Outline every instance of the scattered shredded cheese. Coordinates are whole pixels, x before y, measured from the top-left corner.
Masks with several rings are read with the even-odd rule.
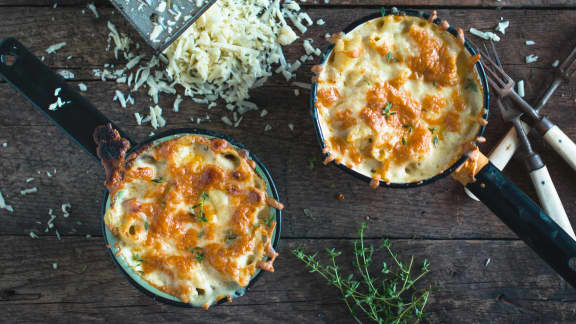
[[[80,91],[85,92],[89,89],[88,88],[87,85],[83,83],[79,83],[78,86],[80,90]]]
[[[25,195],[38,192],[38,188],[36,187],[32,187],[34,188],[25,189],[21,190],[20,193],[21,195]]]
[[[510,25],[509,21],[503,21],[499,22],[495,29],[498,33],[499,32],[504,35],[506,30],[509,26]]]
[[[526,40],[525,43],[526,47],[527,46],[535,45],[536,43],[534,41],[530,40]]]
[[[29,236],[33,239],[38,239],[39,237],[35,232],[31,231],[29,234]]]
[[[52,263],[52,266],[53,270],[57,270],[58,268],[58,263]]]
[[[63,217],[67,218],[70,215],[69,210],[72,207],[70,203],[64,203],[61,205],[61,209],[63,213]]]
[[[539,57],[533,54],[531,54],[525,57],[525,62],[528,64],[533,63],[537,61],[538,61]]]
[[[68,44],[65,42],[59,42],[61,43],[54,44],[50,46],[45,50],[48,54],[52,54],[55,53],[62,48]]]
[[[100,17],[95,5],[93,4],[95,3],[89,3],[88,5],[87,3],[87,8],[92,12],[95,17],[96,18],[98,19]]]
[[[552,65],[554,67],[558,67],[559,65],[559,60],[555,60]]]
[[[470,28],[469,32],[474,35],[484,39],[486,40],[490,40],[490,39],[496,42],[500,41],[500,37],[494,33],[492,32],[484,32],[479,30],[475,28]]]
[[[1,191],[0,192],[0,209],[4,209],[10,212],[13,212],[14,210],[12,206],[7,204],[3,195]]]

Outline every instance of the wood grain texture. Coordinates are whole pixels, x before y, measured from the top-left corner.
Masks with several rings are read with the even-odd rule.
[[[176,322],[193,318],[196,323],[212,323],[217,320],[224,323],[252,322],[331,323],[351,323],[336,290],[326,284],[317,274],[309,273],[289,250],[301,244],[308,252],[334,246],[344,251],[340,261],[346,268],[350,261],[351,240],[282,240],[275,274],[267,273],[242,297],[222,306],[215,307],[209,310],[179,308],[158,303],[132,287],[114,267],[100,238],[64,238],[61,242],[52,237],[35,240],[23,237],[5,236],[0,238],[0,312],[11,322],[71,322],[87,321],[94,322]],[[418,265],[426,258],[430,260],[432,272],[425,280],[426,285],[440,286],[433,294],[427,309],[429,323],[513,323],[525,323],[531,321],[546,323],[573,322],[576,318],[576,292],[569,287],[520,241],[489,241],[393,240],[393,246],[404,259],[414,254]],[[374,262],[385,261],[378,253]],[[52,270],[52,263],[58,263],[58,270]],[[491,263],[485,266],[488,257]]]
[[[464,196],[458,184],[447,178],[435,184],[411,190],[372,190],[365,184],[333,167],[309,168],[309,159],[320,156],[308,111],[308,95],[304,92],[298,97],[294,96],[292,87],[279,77],[274,77],[263,88],[252,91],[252,100],[271,113],[263,119],[250,112],[238,129],[229,128],[218,121],[225,111],[221,105],[210,112],[213,121],[200,126],[229,134],[252,149],[269,167],[278,184],[283,202],[287,204],[283,234],[288,237],[349,237],[354,230],[355,222],[369,216],[376,225],[367,235],[385,234],[394,237],[457,238],[511,238],[515,237],[488,209]],[[6,84],[0,84],[0,138],[9,142],[8,148],[0,148],[0,164],[5,174],[1,188],[16,210],[14,214],[0,210],[6,220],[0,230],[1,234],[20,234],[44,229],[34,221],[46,222],[48,208],[57,208],[66,201],[73,204],[73,218],[57,220],[57,225],[63,234],[99,234],[103,174],[100,167],[46,119],[34,111],[31,105],[18,95]],[[64,68],[74,71],[79,79],[86,79],[89,89],[85,95],[112,120],[122,126],[137,139],[142,139],[152,130],[149,126],[137,127],[132,113],[147,111],[150,101],[142,91],[133,94],[137,104],[125,110],[111,100],[115,89],[127,90],[125,86],[109,82],[93,81],[92,69],[114,62],[113,55],[104,51],[107,34],[104,19],[97,21],[78,14],[78,9],[66,8],[59,11],[62,15],[78,22],[73,29],[70,19],[59,19],[49,24],[49,14],[42,8],[9,8],[0,12],[0,30],[9,30],[39,55],[52,43],[68,40],[69,44],[56,54],[47,56],[47,63],[55,69]],[[576,19],[573,11],[509,10],[442,10],[441,14],[462,25],[471,25],[488,28],[491,24],[483,23],[481,19],[492,22],[503,16],[512,21],[505,40],[500,43],[502,53],[519,53],[503,57],[504,63],[512,75],[526,80],[528,97],[532,98],[547,81],[551,62],[569,51],[572,30],[576,30]],[[539,138],[535,138],[536,148],[546,159],[569,216],[576,208],[576,190],[569,180],[573,173],[558,156]],[[550,115],[572,138],[576,137],[576,116],[564,112],[573,109],[576,86],[571,84],[561,88],[550,104]],[[206,108],[187,99],[178,114],[165,109],[168,128],[193,127],[189,117],[205,116]],[[320,9],[310,10],[312,17],[339,16],[339,20],[328,20],[326,30],[335,30],[374,10]],[[521,164],[514,160],[506,172],[514,181],[535,198],[534,192]],[[482,146],[486,152],[507,130],[497,115],[491,117],[487,135],[489,142]],[[285,49],[288,59],[293,60],[305,53],[299,43]],[[549,17],[550,28],[559,30],[551,35],[535,22],[543,17]],[[541,58],[537,64],[523,65],[523,56],[529,53],[537,53]],[[22,188],[39,185],[39,193],[23,197],[18,194]],[[318,25],[309,34],[321,45],[323,32]],[[310,78],[309,66],[304,66],[298,74],[298,80],[305,81]],[[44,20],[48,24],[41,33],[32,33],[33,26]],[[171,107],[173,98],[161,97],[161,107]],[[522,44],[527,35],[536,42],[537,46],[527,47]],[[128,28],[118,16],[110,16],[120,28]],[[45,172],[57,168],[55,177],[47,178]],[[340,192],[347,198],[342,203],[334,198]],[[303,208],[310,209],[314,218],[305,217]],[[27,177],[38,177],[37,182],[25,183]],[[269,133],[262,130],[268,123],[274,128]],[[288,128],[287,123],[296,125],[293,133]]]
[[[576,7],[575,1],[567,0],[504,0],[500,1],[494,0],[405,0],[400,2],[393,0],[305,0],[299,0],[300,5],[305,7],[312,6],[332,7],[335,6],[369,6],[374,7],[378,6],[417,7],[463,7],[500,8],[545,8],[549,7],[570,8]],[[98,7],[111,7],[110,1],[102,0],[87,1],[85,0],[0,0],[0,6],[42,6],[51,7],[56,3],[60,6],[78,6],[83,7],[89,2],[95,3]]]

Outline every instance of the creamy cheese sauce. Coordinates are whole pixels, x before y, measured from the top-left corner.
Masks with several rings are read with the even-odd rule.
[[[469,143],[473,141],[480,128],[484,111],[482,86],[474,65],[480,56],[472,57],[455,37],[435,24],[418,17],[389,15],[364,23],[337,40],[330,56],[320,69],[317,78],[317,107],[326,149],[330,154],[328,161],[332,159],[373,179],[393,183],[415,182],[432,177],[448,168],[462,156]]]
[[[223,298],[233,296],[236,291],[247,285],[259,269],[273,271],[272,262],[276,255],[271,246],[275,225],[275,212],[270,205],[282,205],[267,196],[266,182],[254,171],[254,162],[248,159],[247,152],[236,149],[221,139],[210,139],[200,136],[187,135],[162,142],[141,153],[131,163],[129,158],[123,174],[123,180],[111,194],[111,202],[105,216],[106,226],[119,238],[118,255],[149,284],[190,304],[207,307]]]

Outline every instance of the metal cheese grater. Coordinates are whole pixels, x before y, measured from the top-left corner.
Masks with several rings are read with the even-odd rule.
[[[211,6],[217,0],[110,0],[113,4],[138,32],[148,45],[152,47],[157,53],[161,52],[165,49],[175,40]]]

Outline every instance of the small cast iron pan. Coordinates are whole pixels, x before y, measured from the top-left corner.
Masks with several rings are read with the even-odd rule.
[[[572,286],[576,288],[576,242],[558,225],[533,201],[498,170],[492,163],[488,162],[475,176],[475,181],[465,186],[472,192],[529,246]],[[409,188],[429,184],[441,178],[453,173],[469,158],[464,154],[456,163],[444,171],[428,179],[410,183],[387,183],[380,180],[380,186],[395,188]],[[319,118],[319,114],[315,104],[317,100],[317,83],[313,82],[311,93],[311,111],[319,144],[323,149],[325,140]],[[488,119],[489,95],[486,77],[481,63],[477,62],[475,66],[483,87],[484,103],[486,112],[484,118]],[[348,26],[342,31],[346,34],[367,21],[383,17],[380,12],[359,19]],[[403,15],[419,17],[428,19],[429,15],[422,12],[410,10],[387,10],[386,15]],[[337,164],[338,167],[360,179],[369,182],[370,178],[342,164]],[[325,52],[318,64],[323,65],[331,55],[334,45],[330,45]],[[471,55],[476,53],[471,45],[466,41],[465,46]],[[458,32],[450,26],[448,31],[456,37]],[[481,127],[478,136],[482,134],[485,127]],[[433,23],[440,24],[442,20],[436,19]]]
[[[53,72],[16,40],[11,37],[0,41],[0,76],[4,79],[24,96],[40,111],[50,119],[75,141],[99,163],[96,151],[96,145],[92,136],[96,127],[111,123],[121,136],[130,142],[131,148],[125,156],[150,143],[157,143],[180,136],[190,134],[212,138],[216,137],[224,139],[235,147],[249,151],[246,147],[225,135],[212,131],[195,128],[175,129],[163,132],[140,143],[135,142],[109,120],[75,90],[68,86],[63,78]],[[184,307],[195,307],[190,304],[186,303],[175,297],[165,293],[150,285],[145,281],[125,263],[123,259],[115,256],[116,250],[114,246],[118,239],[105,227],[104,216],[109,205],[108,194],[106,191],[102,213],[102,232],[109,253],[115,265],[131,284],[144,293],[159,301],[169,304]],[[253,154],[249,152],[249,157],[255,162],[258,175],[266,182],[268,194],[278,201],[280,201],[276,186],[265,165]],[[281,223],[281,211],[271,207],[271,213],[275,214],[276,226],[272,240],[272,245],[276,250],[280,239]],[[54,94],[56,88],[62,88],[58,95],[64,101],[71,101],[55,111],[48,109],[49,105],[56,101]],[[251,280],[248,286],[238,290],[233,297],[242,296],[256,281],[262,275],[262,271],[258,271]],[[225,302],[225,298],[215,303],[220,304]]]

